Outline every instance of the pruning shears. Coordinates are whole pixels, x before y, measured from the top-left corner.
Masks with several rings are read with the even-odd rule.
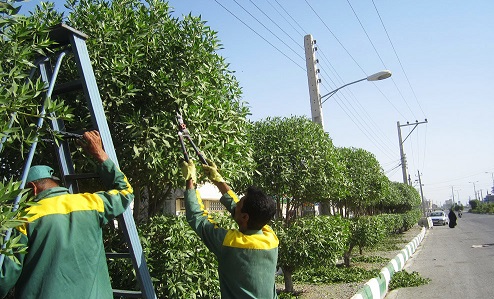
[[[189,163],[190,158],[186,148],[185,145],[184,138],[188,140],[193,148],[195,152],[198,156],[201,163],[207,165],[209,164],[207,162],[203,155],[193,141],[181,115],[177,109],[176,116],[179,130],[178,131],[178,136],[181,144],[182,152],[183,150],[184,160]]]

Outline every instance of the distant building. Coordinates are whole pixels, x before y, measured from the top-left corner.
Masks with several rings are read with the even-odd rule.
[[[493,194],[490,194],[486,195],[486,196],[483,201],[487,203],[493,203],[494,201],[494,196]]]
[[[208,183],[203,184],[205,185],[198,185],[196,190],[198,190],[204,205],[204,207],[207,211],[212,212],[226,211],[225,207],[221,204],[219,200],[222,195],[214,184]],[[174,214],[176,215],[185,214],[185,206],[183,190],[179,190],[176,194]]]

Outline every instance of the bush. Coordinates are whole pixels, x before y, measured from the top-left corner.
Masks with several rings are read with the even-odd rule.
[[[416,224],[417,224],[422,214],[420,210],[421,209],[414,209],[412,210],[407,212],[403,214],[402,213],[403,221],[403,231],[407,231],[411,228]]]
[[[210,252],[188,224],[184,216],[155,216],[149,222],[139,227],[139,234],[155,289],[158,298],[214,298],[219,297],[219,282],[217,270],[217,262],[214,254]],[[132,267],[128,261],[115,260],[109,263],[110,276],[112,277],[112,284],[114,288],[129,289],[135,288],[135,279],[131,273]],[[120,243],[113,234],[105,241],[118,247]]]
[[[388,235],[400,232],[403,226],[403,219],[401,215],[402,214],[382,214],[380,215],[376,215],[375,217],[382,219],[386,232]]]

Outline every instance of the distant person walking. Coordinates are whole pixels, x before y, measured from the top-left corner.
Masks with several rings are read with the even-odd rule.
[[[449,221],[449,226],[450,228],[454,228],[457,224],[457,217],[453,209],[454,208],[451,208],[449,214],[448,213]]]

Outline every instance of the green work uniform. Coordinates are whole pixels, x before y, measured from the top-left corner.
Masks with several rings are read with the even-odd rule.
[[[200,237],[208,248],[216,255],[218,261],[221,296],[223,299],[238,298],[259,298],[266,299],[277,298],[275,283],[275,276],[278,252],[278,239],[272,229],[267,225],[260,230],[254,230],[243,233],[236,229],[225,229],[220,227],[210,218],[197,191],[189,188],[185,193],[186,216],[189,224]],[[230,190],[221,197],[220,201],[233,216],[238,198],[234,192]]]
[[[67,188],[57,187],[42,191],[36,196],[35,201],[39,204],[29,208],[28,223],[16,228],[13,232],[13,237],[21,234],[21,243],[26,244],[28,248],[28,254],[16,255],[21,264],[17,264],[9,258],[5,258],[0,274],[0,297],[4,297],[9,290],[15,285],[16,298],[28,299],[33,298],[74,298],[109,299],[113,298],[109,277],[102,237],[102,226],[125,211],[134,197],[132,188],[124,175],[111,160],[108,159],[97,168],[104,185],[110,190],[91,193],[70,194]]]

